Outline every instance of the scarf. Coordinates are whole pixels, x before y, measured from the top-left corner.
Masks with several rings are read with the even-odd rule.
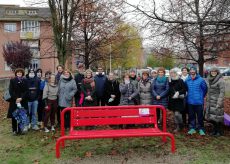
[[[165,83],[167,79],[165,76],[159,77],[161,76],[157,76],[157,79],[156,80],[160,83]]]
[[[132,80],[136,80],[136,75],[133,77],[130,76],[131,81]]]
[[[145,87],[148,81],[148,79],[144,79],[146,80],[142,79],[142,83],[143,83]]]
[[[90,84],[93,89],[95,88],[95,83],[93,78],[87,78],[83,79],[83,84]]]
[[[65,81],[69,81],[72,80],[72,76],[70,74],[70,77],[66,78],[66,77],[62,75],[62,77]]]

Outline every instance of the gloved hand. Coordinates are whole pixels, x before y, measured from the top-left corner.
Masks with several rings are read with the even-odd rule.
[[[112,98],[111,97],[108,101],[109,103],[115,100]]]
[[[178,98],[179,94],[178,90],[177,93],[176,91],[172,98],[174,99]]]

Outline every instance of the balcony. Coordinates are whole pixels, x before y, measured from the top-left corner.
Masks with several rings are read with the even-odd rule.
[[[39,39],[40,37],[40,31],[34,31],[36,32],[32,31],[21,31],[20,34],[20,39]]]

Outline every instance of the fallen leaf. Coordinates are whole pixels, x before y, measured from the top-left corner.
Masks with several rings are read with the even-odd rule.
[[[85,157],[91,157],[92,155],[93,154],[89,151],[85,153]]]

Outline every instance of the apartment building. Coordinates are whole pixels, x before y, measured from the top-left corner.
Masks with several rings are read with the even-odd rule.
[[[25,7],[21,7],[17,5],[0,5],[0,78],[8,77],[12,77],[13,73],[6,63],[3,57],[3,49],[2,49],[4,45],[11,41],[19,41],[28,44],[33,54],[33,58],[31,62],[30,68],[35,68],[33,69],[42,68],[44,72],[49,70],[55,73],[55,68],[58,62],[57,61],[53,38],[52,28],[50,20],[51,16],[49,8]]]

